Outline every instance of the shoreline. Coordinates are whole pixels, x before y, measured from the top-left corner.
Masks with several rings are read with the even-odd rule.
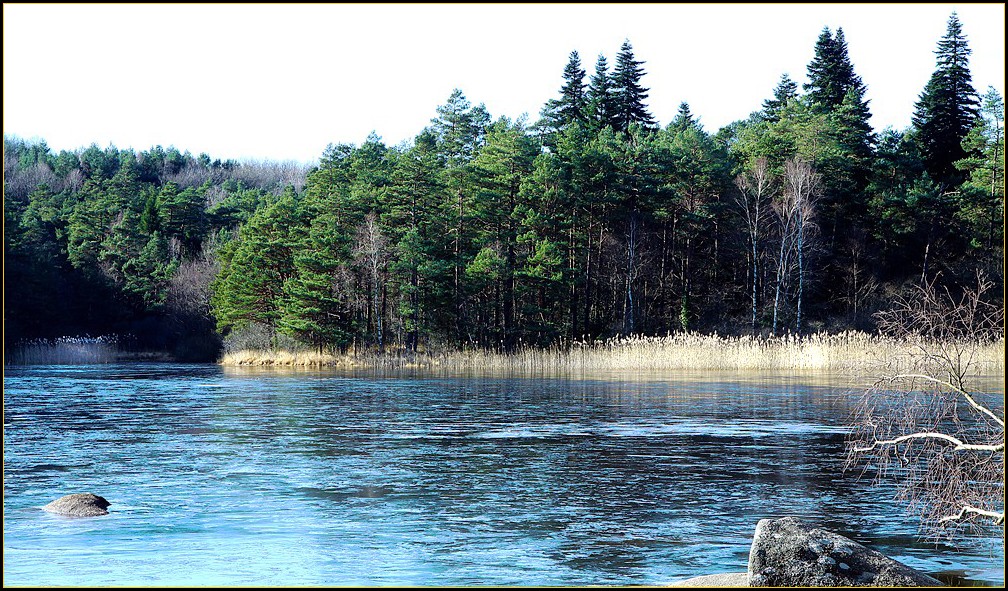
[[[528,347],[505,353],[480,349],[410,352],[394,351],[328,352],[273,349],[247,349],[225,353],[216,363],[226,367],[266,367],[289,368],[490,370],[568,371],[646,370],[823,370],[850,371],[884,367],[919,354],[920,343],[915,341],[899,341],[865,333],[846,332],[835,334],[815,334],[799,337],[790,335],[778,337],[728,337],[682,333],[659,337],[628,337],[590,343],[575,343],[569,347],[532,348]],[[1005,360],[1004,339],[994,342],[966,343],[977,352],[974,361],[978,370],[988,373],[1003,373]]]

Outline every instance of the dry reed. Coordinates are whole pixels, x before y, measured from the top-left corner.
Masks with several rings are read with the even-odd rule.
[[[516,352],[504,353],[487,350],[463,350],[442,352],[337,354],[312,352],[245,350],[226,354],[219,363],[228,366],[324,367],[425,367],[455,370],[555,372],[623,370],[832,370],[849,371],[866,368],[907,356],[918,344],[859,332],[845,332],[837,334],[821,333],[803,336],[757,337],[729,337],[691,333],[677,333],[662,337],[631,336],[590,343],[578,342],[568,347],[557,346],[546,348],[519,347]],[[977,343],[977,371],[989,373],[1004,373],[1004,339],[991,343]]]

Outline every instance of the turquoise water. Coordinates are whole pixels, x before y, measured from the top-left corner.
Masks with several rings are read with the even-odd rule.
[[[793,515],[858,540],[923,571],[969,583],[1004,584],[1004,550],[1000,539],[958,552],[915,540],[916,523],[892,498],[894,490],[841,472],[846,420],[854,400],[843,381],[820,377],[694,376],[608,376],[603,378],[459,377],[243,372],[211,365],[121,364],[5,367],[4,381],[4,585],[657,585],[704,574],[745,571],[753,529],[759,519]],[[93,492],[111,501],[109,516],[73,519],[42,512],[40,506],[71,492]]]

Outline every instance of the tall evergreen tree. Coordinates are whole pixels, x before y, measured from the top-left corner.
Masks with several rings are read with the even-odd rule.
[[[313,345],[320,351],[327,345],[343,348],[351,341],[354,333],[354,313],[359,306],[358,288],[354,283],[347,264],[349,247],[346,228],[332,212],[326,212],[312,220],[306,236],[300,237],[300,244],[295,244],[291,251],[289,274],[284,278],[276,302],[276,317],[279,330]]]
[[[437,139],[437,146],[445,175],[446,187],[444,207],[446,218],[454,221],[448,230],[452,240],[453,279],[452,283],[453,315],[455,322],[456,338],[461,339],[464,332],[462,320],[464,315],[463,309],[465,256],[469,246],[470,222],[473,194],[471,162],[485,143],[490,116],[483,104],[472,108],[460,90],[455,89],[446,105],[437,108],[439,117],[432,121],[432,129]]]
[[[644,62],[635,59],[630,41],[624,41],[618,54],[613,77],[613,88],[615,112],[612,119],[616,130],[627,133],[631,124],[638,123],[645,127],[651,127],[655,126],[655,120],[648,111],[644,101],[648,96],[648,89],[641,85],[640,81],[645,73],[643,67]]]
[[[269,205],[258,210],[240,230],[237,239],[227,244],[220,252],[221,270],[212,285],[211,305],[220,332],[242,327],[254,322],[274,326],[282,311],[285,281],[296,274],[294,258],[307,230],[306,208],[300,206],[291,189]]]
[[[687,102],[683,101],[680,105],[676,116],[671,124],[671,128],[676,131],[683,131],[689,128],[698,128],[699,124],[692,115],[690,108]]]
[[[577,51],[573,51],[565,68],[563,74],[564,83],[560,91],[560,99],[548,99],[541,112],[541,120],[533,127],[542,135],[543,143],[552,148],[555,143],[554,137],[556,133],[575,122],[583,124],[587,122],[589,114],[584,78],[586,73],[581,64],[579,55]]]
[[[982,249],[991,256],[987,257],[994,267],[1003,265],[1004,199],[1004,100],[994,87],[989,87],[983,99],[981,114],[963,142],[968,157],[956,163],[956,167],[969,177],[958,192],[959,210],[956,216],[971,226],[968,233],[973,237],[971,247]]]
[[[491,128],[488,133],[487,144],[474,161],[476,180],[481,196],[475,203],[474,214],[476,224],[480,227],[483,244],[497,243],[501,247],[504,266],[500,278],[500,312],[503,346],[507,349],[513,348],[517,342],[516,272],[519,268],[518,251],[518,223],[529,208],[521,199],[522,180],[531,174],[537,147],[526,134],[521,120],[514,122],[502,117]]]
[[[605,56],[600,54],[597,60],[594,73],[586,92],[588,120],[592,123],[592,128],[601,129],[608,125],[612,126],[615,109],[613,91],[613,83],[608,70],[608,64]]]
[[[857,265],[849,259],[864,241],[861,231],[867,210],[867,200],[864,191],[868,184],[874,152],[875,136],[870,123],[871,114],[865,97],[866,87],[860,77],[856,75],[848,54],[848,47],[842,28],[838,28],[835,35],[831,35],[828,28],[824,28],[816,44],[815,56],[808,66],[809,83],[804,86],[808,102],[814,112],[825,117],[825,143],[818,143],[814,166],[822,181],[821,215],[818,222],[823,234],[823,241],[830,263],[823,276],[823,280],[838,283],[849,280]]]
[[[568,124],[577,121],[584,121],[587,104],[584,79],[587,73],[582,67],[578,51],[574,51],[570,54],[568,63],[564,70],[563,77],[565,82],[561,90],[561,97],[558,112],[561,118],[561,123]]]
[[[781,110],[786,106],[789,101],[797,97],[797,84],[790,77],[787,73],[783,73],[771,99],[767,99],[763,104],[763,116],[770,121],[777,121]]]
[[[824,29],[816,43],[815,56],[808,66],[809,82],[804,85],[811,103],[829,112],[834,111],[843,104],[849,92],[853,91],[854,97],[858,102],[857,109],[866,124],[870,116],[864,96],[866,88],[860,77],[856,75],[848,54],[848,48],[842,28],[838,28],[835,36],[831,36],[828,27]]]
[[[915,105],[912,121],[918,132],[917,140],[927,171],[933,180],[946,187],[956,186],[965,179],[965,174],[955,168],[955,162],[968,156],[961,144],[975,122],[979,103],[976,92],[972,85],[968,62],[971,51],[957,15],[953,12],[949,19],[946,34],[937,45],[937,67]]]
[[[849,89],[862,84],[860,78],[855,75],[848,54],[846,41],[842,29],[838,29],[834,37],[827,26],[823,28],[815,47],[815,56],[808,66],[808,74],[809,82],[803,86],[812,103],[827,110],[831,110],[840,105]]]
[[[444,214],[444,191],[446,186],[439,163],[438,142],[433,130],[428,128],[415,138],[414,145],[401,155],[392,174],[392,183],[387,210],[382,217],[383,224],[388,228],[393,251],[398,254],[390,264],[391,282],[400,296],[397,309],[399,329],[402,333],[402,343],[409,351],[416,351],[422,337],[426,337],[434,327],[437,319],[446,316],[453,310],[451,273],[454,257],[452,249],[453,237],[450,231],[458,220],[453,216]]]

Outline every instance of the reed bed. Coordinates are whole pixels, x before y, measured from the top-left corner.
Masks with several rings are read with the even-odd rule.
[[[226,354],[219,363],[228,366],[324,367],[367,367],[390,368],[424,367],[464,371],[516,371],[553,373],[618,370],[828,370],[852,371],[891,363],[910,356],[921,344],[917,342],[901,341],[861,332],[845,332],[834,334],[821,333],[801,336],[789,335],[768,338],[747,336],[731,337],[693,333],[676,333],[661,337],[630,336],[589,343],[577,342],[569,346],[542,348],[522,347],[509,353],[475,349],[439,352],[333,354],[313,351],[245,350]],[[1004,339],[991,343],[975,343],[977,371],[987,373],[1004,373]]]
[[[54,339],[40,339],[19,345],[5,355],[5,363],[16,365],[37,364],[81,364],[114,363],[120,354],[116,337],[102,336],[98,337],[80,336]]]

